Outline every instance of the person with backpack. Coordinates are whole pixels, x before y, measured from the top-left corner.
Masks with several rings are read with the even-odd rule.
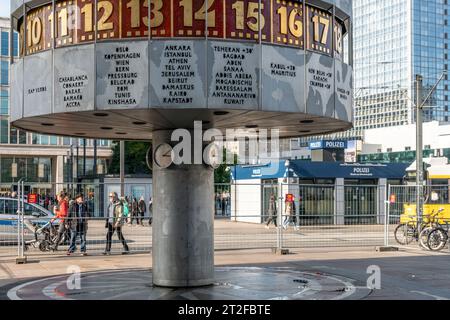
[[[123,217],[123,203],[120,201],[116,192],[111,192],[109,195],[109,204],[107,208],[107,218],[105,226],[108,229],[106,243],[106,248],[102,255],[110,255],[113,234],[116,232],[123,246],[123,250],[122,254],[129,254],[129,248],[125,239],[122,233]]]
[[[123,207],[123,214],[125,221],[129,227],[131,225],[130,212],[130,206],[129,202],[128,197],[124,197],[126,198],[121,198],[122,203]]]

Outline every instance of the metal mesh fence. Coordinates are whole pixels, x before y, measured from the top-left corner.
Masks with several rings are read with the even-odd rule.
[[[448,231],[450,228],[450,186],[443,184],[436,184],[432,185],[427,185],[419,188],[414,185],[390,186],[388,191],[389,215],[388,231],[389,235],[387,239],[390,245],[395,245],[430,250],[429,241],[430,234],[437,229],[441,230],[439,241],[443,242],[441,247],[435,248],[431,247],[433,251],[444,250],[449,251],[448,242]],[[423,210],[421,216],[417,211],[417,198],[418,194],[422,198]]]
[[[86,252],[93,254],[101,254],[108,251],[112,254],[127,252],[131,253],[150,252],[151,248],[151,226],[148,219],[143,219],[141,225],[135,222],[131,223],[130,219],[124,219],[123,223],[117,225],[109,224],[105,218],[90,218],[84,219],[84,223],[77,227],[72,227],[67,219],[65,222],[65,229],[59,237],[58,232],[60,225],[57,221],[49,224],[50,220],[46,219],[37,226],[32,226],[27,229],[33,230],[29,233],[35,235],[30,241],[26,241],[26,254],[30,256],[37,255],[46,255],[65,254],[76,249],[70,247],[71,243],[71,236],[76,233],[75,243],[77,252],[81,252],[83,249],[81,241],[81,233],[84,233],[86,238]],[[107,250],[108,234],[111,233],[111,248]],[[54,246],[58,243],[57,248]],[[123,237],[124,241],[120,241]]]
[[[395,237],[395,229],[411,212],[415,212],[415,186],[408,186],[348,185],[341,186],[329,185],[311,185],[272,183],[258,183],[216,184],[214,198],[215,217],[214,236],[216,250],[272,248],[359,247],[366,246],[371,247],[386,244],[397,244]],[[124,188],[128,210],[128,216],[120,230],[131,253],[150,252],[152,245],[152,213],[151,184],[126,184]],[[75,194],[83,194],[90,217],[86,234],[87,253],[100,254],[104,252],[107,244],[108,232],[106,221],[109,193],[114,192],[120,193],[120,184],[114,184],[80,184],[71,189],[64,185],[54,185],[54,191],[67,190],[70,203]],[[17,207],[17,199],[0,198],[0,206],[3,217],[0,217],[0,257],[14,257],[17,253],[17,215],[13,214]],[[24,222],[39,221],[40,227],[49,221],[56,203],[53,194],[47,194],[37,198],[37,204],[25,203],[24,210]],[[55,252],[40,246],[41,240],[46,237],[40,233],[35,239],[34,229],[25,223],[24,236],[26,255],[63,255],[69,250],[69,234]],[[449,186],[442,186],[434,189],[438,196],[429,194],[424,207],[424,216],[443,207],[440,222],[450,221],[450,209],[448,201]],[[116,229],[111,242],[111,253],[120,254],[124,249]],[[79,252],[81,243],[79,238],[76,245]],[[389,202],[394,194],[396,201]]]
[[[17,255],[17,243],[18,239],[17,228],[17,219],[9,218],[0,218],[0,257],[9,257]]]

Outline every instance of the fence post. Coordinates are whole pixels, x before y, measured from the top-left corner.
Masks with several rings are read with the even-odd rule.
[[[388,247],[389,245],[389,217],[390,203],[390,199],[389,201],[391,191],[390,189],[390,185],[388,185],[388,192],[386,197],[385,206],[386,204],[385,217],[385,246]]]
[[[276,226],[277,234],[277,251],[281,251],[282,247],[282,236],[281,232],[282,224],[282,214],[281,216],[282,208],[282,204],[283,184],[281,184],[280,192],[278,196],[278,203],[277,218],[276,216],[277,222],[277,228]]]
[[[20,179],[17,184],[17,212],[16,210],[17,218],[17,258],[21,257],[20,256],[20,243],[21,245],[20,237],[21,233],[20,232]]]
[[[280,208],[280,221],[278,229],[280,230],[280,244],[279,249],[281,254],[282,251],[284,246],[283,245],[283,213],[284,209],[283,205],[284,201],[284,196],[285,192],[283,189],[283,182],[281,185]]]
[[[18,204],[18,208],[17,212],[18,220],[18,256],[16,259],[16,264],[22,264],[26,263],[27,259],[24,255],[24,183],[23,178],[19,180],[18,185],[18,193],[17,191],[18,200],[17,198]]]
[[[24,195],[24,181],[22,181],[22,187],[21,185],[22,190],[21,192],[22,196],[21,201],[21,213],[20,211],[21,219],[21,253],[20,258],[23,259],[24,259]]]

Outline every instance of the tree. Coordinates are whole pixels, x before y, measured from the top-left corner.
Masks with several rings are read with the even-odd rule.
[[[214,175],[214,179],[215,183],[230,183],[231,181],[231,169],[229,165],[230,164],[226,164],[227,154],[230,155],[230,152],[225,148],[223,148],[223,163],[215,170]],[[237,156],[235,153],[233,156],[233,164],[236,165],[237,163]]]
[[[151,171],[148,167],[146,163],[146,155],[148,150],[151,146],[151,142],[127,141],[125,143],[125,174],[151,174]],[[113,154],[111,162],[109,168],[109,172],[113,174],[120,174],[120,145],[119,141],[113,141]]]

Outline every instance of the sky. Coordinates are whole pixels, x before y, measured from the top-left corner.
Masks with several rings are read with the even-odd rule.
[[[10,0],[0,0],[0,17],[9,17],[10,13]]]

